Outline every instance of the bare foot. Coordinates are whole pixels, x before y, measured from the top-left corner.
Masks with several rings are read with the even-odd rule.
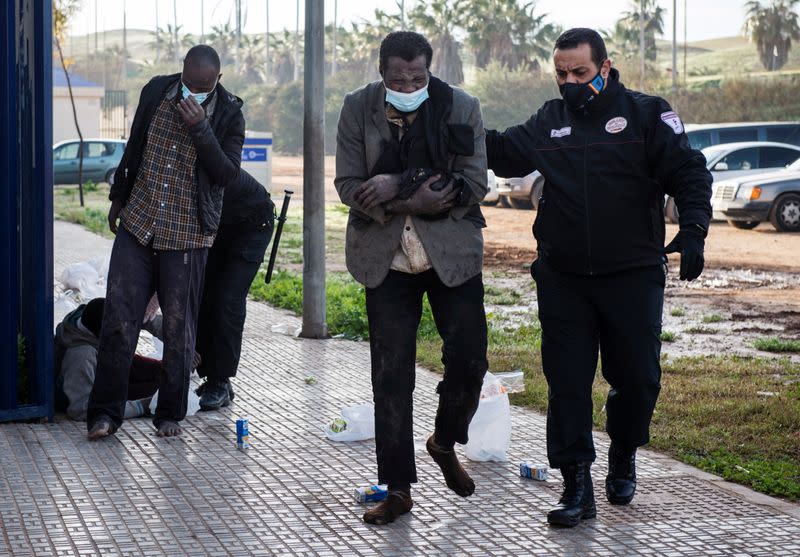
[[[182,429],[177,422],[167,420],[163,420],[157,429],[156,435],[160,437],[167,437],[178,436],[182,434]]]
[[[367,524],[384,525],[392,522],[398,517],[403,514],[407,513],[413,508],[413,502],[409,494],[399,491],[391,491],[386,498],[373,508],[369,510],[364,514],[363,519]]]
[[[471,479],[458,460],[454,449],[447,450],[437,445],[433,435],[427,440],[426,447],[428,452],[439,466],[449,488],[461,497],[467,497],[473,494],[475,489],[474,481]]]
[[[112,430],[113,425],[110,419],[104,415],[100,415],[95,421],[90,428],[88,434],[88,439],[92,441],[114,434]]]

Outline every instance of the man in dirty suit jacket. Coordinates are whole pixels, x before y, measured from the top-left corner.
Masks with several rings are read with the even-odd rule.
[[[411,510],[410,484],[417,482],[412,425],[412,396],[415,380],[416,335],[423,309],[423,294],[427,294],[443,346],[444,377],[438,386],[439,400],[434,433],[427,441],[427,450],[442,470],[447,486],[463,498],[472,494],[475,486],[456,458],[454,443],[466,443],[469,424],[478,406],[482,380],[486,370],[487,329],[483,301],[482,265],[484,220],[479,205],[488,188],[483,124],[478,100],[430,75],[432,48],[424,37],[414,32],[393,32],[386,36],[380,47],[380,79],[346,95],[338,124],[335,185],[342,202],[350,208],[346,244],[347,267],[354,278],[366,287],[366,304],[369,324],[379,484],[388,484],[389,496],[363,516],[367,523],[384,524]]]

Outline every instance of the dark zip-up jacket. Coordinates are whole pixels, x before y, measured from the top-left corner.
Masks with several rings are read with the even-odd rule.
[[[625,89],[616,70],[612,68],[606,88],[589,105],[592,110],[570,111],[562,99],[549,100],[526,123],[509,128],[504,132],[486,131],[488,166],[500,177],[524,176],[537,169],[546,180],[533,228],[540,256],[559,271],[584,275],[603,274],[665,262],[664,193],[675,199],[682,228],[699,226],[707,230],[711,215],[710,199],[712,178],[703,155],[690,146],[681,122],[664,99]]]
[[[195,176],[197,181],[199,221],[203,233],[211,234],[217,231],[222,210],[224,187],[239,175],[245,123],[241,109],[243,101],[229,92],[219,83],[214,91],[215,105],[212,115],[193,127],[189,131],[197,153],[197,159]],[[125,206],[135,183],[147,140],[149,127],[156,109],[164,96],[180,79],[180,73],[167,76],[156,76],[143,88],[134,118],[129,139],[121,161],[115,174],[109,197],[111,201],[120,200]]]

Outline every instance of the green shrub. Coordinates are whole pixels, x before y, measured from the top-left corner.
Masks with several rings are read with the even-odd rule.
[[[800,352],[800,340],[796,339],[782,339],[775,337],[771,338],[757,339],[754,343],[754,347],[759,350],[771,352]]]

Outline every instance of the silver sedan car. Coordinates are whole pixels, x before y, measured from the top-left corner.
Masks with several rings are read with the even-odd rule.
[[[780,232],[800,232],[800,161],[796,161],[787,168],[775,172],[744,176],[715,183],[714,193],[712,197],[712,207],[715,218],[723,219],[736,228],[750,229],[767,220]]]

